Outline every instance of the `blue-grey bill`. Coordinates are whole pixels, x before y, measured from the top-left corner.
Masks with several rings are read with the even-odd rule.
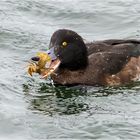
[[[48,51],[47,49],[47,53],[51,58],[53,60],[57,59],[57,58],[54,52],[54,47],[50,48]]]
[[[47,54],[51,57],[51,62],[49,67],[47,67],[51,70],[47,71],[46,72],[43,76],[42,74],[42,78],[46,78],[53,73],[55,73],[55,72],[59,66],[61,62],[58,57],[57,58],[54,52],[54,48],[50,48],[52,49],[47,50]]]

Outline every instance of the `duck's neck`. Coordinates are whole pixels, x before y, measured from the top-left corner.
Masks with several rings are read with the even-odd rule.
[[[84,60],[75,61],[70,63],[64,64],[60,64],[59,69],[67,69],[71,71],[75,71],[79,70],[84,69],[86,68],[88,64],[88,60],[86,60],[82,59]]]

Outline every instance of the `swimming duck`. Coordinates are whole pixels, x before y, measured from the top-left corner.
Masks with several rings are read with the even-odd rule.
[[[71,30],[64,29],[60,29],[53,33],[51,38],[49,48],[52,50],[50,55],[56,56],[56,59],[51,62],[50,69],[55,67],[55,71],[56,75],[51,75],[51,77],[55,83],[65,85],[77,84],[92,85],[108,85],[112,86],[117,85],[127,84],[140,78],[140,41],[133,39],[113,39],[93,42],[89,43],[85,43],[80,35],[75,32]],[[44,79],[48,76],[47,72],[42,73]]]

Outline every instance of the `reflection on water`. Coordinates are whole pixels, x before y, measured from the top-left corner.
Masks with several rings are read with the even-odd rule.
[[[135,89],[139,90],[140,88],[140,82],[137,82],[120,87],[100,87],[82,86],[82,85],[70,87],[62,86],[59,85],[57,86],[52,85],[54,84],[41,82],[40,83],[32,84],[36,81],[28,81],[28,83],[27,84],[23,84],[23,90],[26,96],[27,101],[28,99],[29,106],[28,108],[36,112],[37,113],[36,111],[39,111],[41,113],[52,116],[53,115],[59,114],[60,115],[64,115],[77,114],[83,111],[87,111],[91,109],[86,101],[86,98],[94,97],[96,98],[100,97],[104,97],[113,95],[118,94],[127,94],[133,93]]]
[[[42,112],[45,114],[53,115],[54,114],[58,114],[62,115],[63,114],[67,115],[81,113],[79,112],[88,110],[88,104],[83,102],[86,95],[81,89],[73,89],[66,87],[62,86],[58,86],[56,87],[51,84],[41,83],[39,83],[38,87],[33,87],[33,85],[27,84],[25,85],[24,83],[23,88],[26,95],[26,96],[30,96],[30,100],[28,102],[30,103],[29,108],[33,110],[37,110]],[[35,94],[33,93],[32,95],[31,91],[33,89],[36,88],[35,90]],[[29,100],[29,97],[28,98]]]

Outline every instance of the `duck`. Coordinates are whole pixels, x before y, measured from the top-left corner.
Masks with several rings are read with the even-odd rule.
[[[84,39],[80,35],[74,31],[69,29],[59,29],[53,33],[49,44],[49,48],[53,51],[49,52],[50,56],[56,57],[51,63],[49,68],[55,68],[55,74],[50,75],[55,84],[66,85],[77,85],[75,84],[84,85],[88,85],[92,86],[97,85],[110,86],[123,85],[131,83],[140,79],[140,40],[134,39],[111,39],[95,41],[85,43]],[[48,76],[46,72],[42,73],[44,79]]]

